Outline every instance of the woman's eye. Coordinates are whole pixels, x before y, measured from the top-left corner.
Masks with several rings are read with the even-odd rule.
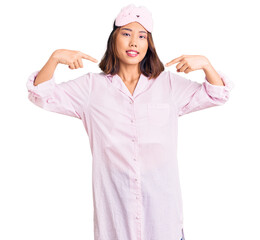
[[[147,37],[143,36],[139,36],[145,39]],[[130,35],[127,33],[123,33],[124,36],[126,36],[126,34]]]

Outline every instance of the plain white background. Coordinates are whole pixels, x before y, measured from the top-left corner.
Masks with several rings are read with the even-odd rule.
[[[88,137],[81,121],[75,118],[46,111],[32,104],[27,97],[26,80],[31,73],[42,68],[54,50],[61,48],[82,51],[100,61],[105,51],[109,34],[112,30],[113,22],[121,8],[131,3],[145,6],[153,13],[154,25],[153,38],[158,55],[164,64],[183,54],[206,56],[216,70],[222,70],[235,84],[228,102],[224,105],[188,114],[179,118],[179,131],[178,154],[184,209],[184,231],[186,240],[260,239],[259,227],[260,219],[260,203],[259,185],[260,181],[259,126],[260,118],[259,109],[259,40],[259,13],[256,1],[199,0],[173,1],[81,1],[51,0],[40,1],[24,0],[1,3],[0,15],[1,25],[1,103],[0,200],[0,240],[24,239],[29,240],[89,240],[93,239],[92,160]],[[84,69],[70,70],[67,65],[58,65],[55,74],[57,83],[75,78],[89,72],[100,72],[98,64],[83,59]],[[188,74],[177,73],[192,80],[202,83],[205,75],[201,69]],[[176,73],[176,68],[175,64],[165,69]]]

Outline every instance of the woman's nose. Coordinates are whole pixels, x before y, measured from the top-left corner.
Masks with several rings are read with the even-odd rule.
[[[130,45],[131,46],[137,47],[137,45],[135,43],[131,42]]]

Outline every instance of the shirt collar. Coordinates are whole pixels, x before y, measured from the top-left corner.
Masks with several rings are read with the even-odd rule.
[[[138,82],[135,88],[133,95],[130,93],[127,87],[121,78],[118,74],[113,75],[109,74],[106,75],[110,81],[113,86],[114,86],[125,94],[131,98],[134,98],[146,89],[145,87],[147,86],[149,81],[147,77],[143,74],[141,73],[140,77],[139,78]]]

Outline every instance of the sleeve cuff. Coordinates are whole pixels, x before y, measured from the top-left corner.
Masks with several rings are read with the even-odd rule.
[[[208,82],[207,78],[205,76],[205,80],[203,84],[207,91],[209,95],[216,98],[220,98],[227,99],[229,96],[230,91],[235,87],[235,86],[234,82],[231,81],[227,75],[226,75],[222,72],[218,70],[216,70],[217,72],[220,76],[225,86],[215,85],[212,84]]]
[[[33,72],[29,77],[26,84],[27,89],[29,93],[35,96],[40,97],[49,96],[52,92],[55,86],[55,78],[54,74],[53,77],[51,79],[41,83],[36,86],[33,85],[34,81],[40,70],[36,70],[38,71]]]

